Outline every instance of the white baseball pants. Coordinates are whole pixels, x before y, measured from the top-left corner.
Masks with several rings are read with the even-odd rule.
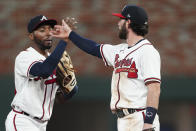
[[[23,114],[17,113],[13,111],[9,111],[11,112],[9,113],[5,122],[6,131],[46,131],[46,127],[48,122],[47,121],[43,122],[40,121],[30,117]]]

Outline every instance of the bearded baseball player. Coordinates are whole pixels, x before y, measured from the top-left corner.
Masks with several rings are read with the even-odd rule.
[[[120,31],[119,35],[120,39],[125,39],[127,43],[122,43],[117,45],[105,44],[98,44],[95,42],[87,39],[80,36],[70,29],[70,27],[63,21],[62,27],[61,25],[55,26],[55,30],[61,30],[58,32],[53,31],[53,36],[56,37],[65,39],[66,38],[70,39],[74,44],[84,51],[99,58],[102,58],[106,66],[112,66],[114,70],[113,71],[111,86],[111,102],[110,104],[112,112],[118,116],[117,125],[118,123],[118,131],[159,131],[160,129],[159,119],[157,113],[159,101],[161,76],[160,75],[160,56],[158,52],[154,47],[151,42],[144,37],[148,32],[148,17],[146,11],[141,7],[134,5],[126,5],[123,9],[121,13],[114,13],[113,15],[120,18],[118,25]]]
[[[61,96],[65,101],[69,99],[76,93],[78,88],[76,85],[72,88],[66,93],[59,90],[61,84],[56,82],[57,77],[56,68],[61,59],[63,52],[64,54],[65,48],[67,43],[61,39],[53,52],[50,54],[49,50],[52,46],[52,37],[50,33],[53,29],[54,25],[56,25],[57,21],[52,19],[48,19],[44,15],[40,15],[31,19],[28,24],[28,28],[29,38],[31,40],[30,47],[23,51],[18,54],[15,60],[15,95],[13,100],[11,104],[12,109],[8,115],[5,123],[6,131],[46,131],[46,127],[49,120],[52,114],[53,107],[55,99],[55,96],[60,97],[56,92],[60,92]]]

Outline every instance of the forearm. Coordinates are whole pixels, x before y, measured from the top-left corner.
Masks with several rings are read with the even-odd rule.
[[[56,67],[60,60],[64,51],[66,46],[66,42],[62,41],[61,40],[55,49],[48,58],[46,58],[43,62],[39,62],[33,65],[30,70],[30,74],[34,76],[46,77],[50,76]]]
[[[160,92],[160,83],[152,83],[148,85],[147,84],[148,89],[147,102],[147,107],[153,107],[157,109],[158,109],[159,102]]]
[[[98,44],[95,42],[91,40],[84,38],[80,36],[74,32],[72,31],[69,36],[69,39],[78,47],[87,53],[92,55],[94,56],[98,56],[96,57],[101,58],[100,49],[100,44]]]
[[[156,83],[158,82],[154,83],[151,83],[147,85],[148,89],[147,100],[147,105],[145,119],[144,121],[145,125],[144,123],[144,128],[147,128],[145,127],[149,128],[150,126],[150,129],[157,113],[158,109],[159,102],[160,90],[160,83]]]

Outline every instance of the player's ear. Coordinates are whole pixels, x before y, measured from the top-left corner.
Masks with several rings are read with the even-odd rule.
[[[131,20],[128,19],[127,22],[128,26],[131,22]]]
[[[126,21],[126,26],[128,29],[131,22],[129,19],[127,20]]]
[[[32,40],[34,40],[34,36],[33,33],[29,33],[29,38]]]

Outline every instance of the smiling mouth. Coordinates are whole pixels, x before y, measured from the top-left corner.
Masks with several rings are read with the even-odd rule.
[[[48,43],[48,42],[51,43],[53,41],[51,40],[43,40]]]
[[[51,45],[52,44],[52,40],[44,40],[45,43]]]

